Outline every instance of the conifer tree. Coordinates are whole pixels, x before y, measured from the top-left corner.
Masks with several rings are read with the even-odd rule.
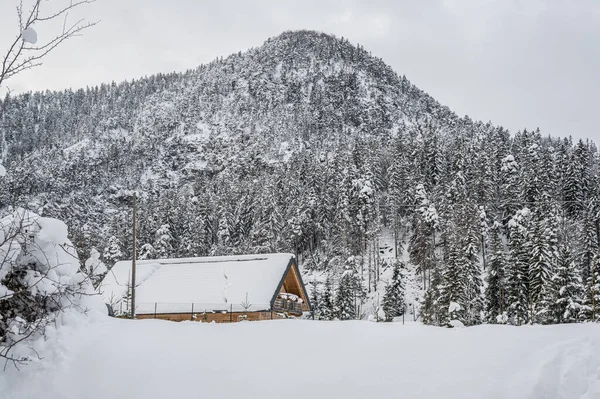
[[[435,231],[439,223],[439,216],[435,207],[429,200],[424,185],[420,184],[415,187],[415,200],[417,207],[413,216],[413,233],[410,240],[409,249],[410,259],[412,263],[418,267],[417,271],[421,274],[424,291],[427,287],[427,272],[431,272],[434,254],[432,241],[434,236]]]
[[[146,243],[141,246],[139,253],[139,258],[140,260],[151,259],[155,259],[156,257],[156,252],[152,244]]]
[[[600,238],[598,230],[599,226],[598,217],[599,212],[598,211],[596,197],[592,201],[588,201],[582,214],[583,218],[581,222],[581,226],[576,237],[579,242],[579,260],[583,281],[586,281],[590,275],[593,266],[593,262],[597,249],[600,245]]]
[[[492,240],[491,245],[492,253],[489,264],[487,279],[487,285],[485,293],[487,322],[492,323],[501,322],[506,311],[506,275],[507,261],[501,235],[501,223],[494,223],[492,230]]]
[[[554,273],[556,249],[553,246],[553,237],[555,233],[551,228],[547,219],[538,214],[534,223],[533,229],[529,235],[530,245],[529,243],[530,253],[528,269],[530,321],[541,323],[546,322],[549,313],[551,279]]]
[[[409,245],[409,251],[411,263],[417,266],[417,272],[421,275],[423,289],[427,288],[427,270],[429,270],[432,256],[431,251],[431,243],[432,231],[421,215],[415,215],[413,223],[413,230]]]
[[[583,310],[582,305],[583,285],[579,276],[569,248],[563,244],[559,249],[556,271],[552,278],[552,298],[549,311],[550,313],[548,321],[555,323],[569,323],[578,321]]]
[[[509,222],[509,263],[507,269],[507,306],[508,316],[512,324],[520,325],[528,322],[530,313],[529,304],[529,242],[529,229],[531,214],[529,208],[524,208],[516,212]]]
[[[357,312],[356,305],[357,297],[356,293],[357,289],[356,284],[356,277],[355,272],[351,267],[347,267],[345,271],[341,275],[336,295],[335,306],[335,313],[337,318],[341,320],[349,320],[357,318]]]
[[[465,309],[466,315],[465,325],[472,325],[481,323],[481,315],[483,308],[481,269],[478,256],[480,245],[480,233],[473,207],[473,205],[465,207],[463,224],[465,224],[463,236],[464,243],[461,251],[462,259],[463,278],[465,279],[465,293],[466,303],[460,305]]]
[[[335,316],[335,311],[333,297],[333,287],[330,275],[328,274],[326,278],[320,300],[318,304],[318,311],[320,320],[332,320]]]
[[[461,307],[461,311],[458,315],[460,321],[465,323],[466,319],[462,305],[466,304],[467,300],[466,293],[467,289],[461,254],[462,247],[460,241],[456,235],[451,235],[446,247],[447,254],[444,264],[444,268],[441,274],[442,282],[440,286],[439,297],[436,308],[438,325],[446,325],[449,320],[448,308],[452,302],[458,303]]]
[[[593,260],[592,268],[585,284],[585,297],[584,304],[585,306],[583,310],[586,320],[597,322],[600,322],[600,257],[597,253]]]
[[[589,173],[589,150],[582,140],[579,140],[575,147],[573,148],[568,161],[566,171],[564,192],[565,206],[568,212],[568,215],[572,217],[581,215],[584,210],[586,200],[588,196],[591,183]]]
[[[121,244],[119,240],[115,236],[111,236],[108,241],[108,243],[103,252],[103,257],[106,263],[111,267],[118,261],[123,260],[123,254],[121,251]]]
[[[219,247],[219,251],[228,252],[228,250],[231,245],[232,241],[230,224],[229,217],[230,215],[223,209],[221,209],[220,216],[218,220],[217,235],[218,243]]]
[[[518,179],[519,171],[519,166],[512,154],[510,154],[501,159],[501,168],[499,190],[500,209],[502,213],[502,221],[505,226],[507,226],[510,219],[514,216],[518,209],[518,203],[520,199],[520,188]]]
[[[435,265],[432,271],[431,284],[425,292],[421,309],[421,317],[424,324],[428,324],[439,325],[440,316],[445,313],[441,306],[442,300],[440,287],[442,287],[442,277],[440,265]]]
[[[153,246],[156,256],[160,259],[168,258],[172,255],[173,249],[172,245],[173,237],[171,232],[171,228],[169,224],[163,224],[155,233],[156,238]]]
[[[312,310],[312,317],[315,318],[315,313],[317,313],[320,306],[320,295],[316,280],[312,279],[314,280],[310,282],[311,289],[310,287],[310,303]]]
[[[452,301],[460,305],[460,312],[456,315],[464,325],[480,324],[483,307],[481,272],[478,253],[481,247],[481,211],[469,197],[468,183],[464,171],[467,160],[461,155],[457,155],[454,164],[455,171],[453,177],[446,189],[447,215],[447,222],[445,226],[445,232],[447,251],[445,262],[445,269],[442,273],[443,284],[439,306],[439,310],[443,315],[440,323],[445,324],[448,316],[448,307]]]
[[[388,283],[385,288],[385,292],[382,303],[382,308],[386,317],[386,321],[391,321],[395,317],[401,316],[404,312],[404,284],[401,270],[403,267],[399,261],[394,261],[391,280]]]

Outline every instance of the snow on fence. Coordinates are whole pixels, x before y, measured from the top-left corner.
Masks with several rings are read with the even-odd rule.
[[[190,314],[215,313],[219,312],[223,313],[236,312],[245,312],[268,311],[270,308],[270,304],[237,304],[215,303],[161,303],[157,302],[153,303],[136,303],[136,314],[140,315],[143,314],[147,315],[158,314],[179,314],[177,313]],[[119,309],[114,309],[117,315],[122,315],[129,312],[129,308],[127,303],[120,302]]]

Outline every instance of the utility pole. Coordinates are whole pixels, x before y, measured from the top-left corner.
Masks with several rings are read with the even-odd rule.
[[[436,266],[436,248],[435,233],[435,229],[432,229],[432,260],[430,265],[428,269],[428,286],[431,287],[431,270],[432,266],[435,270]]]
[[[486,261],[485,242],[485,238],[484,234],[481,234],[481,244],[482,256],[483,266],[483,270],[486,270]]]
[[[591,279],[591,294],[592,312],[592,316],[591,321],[596,321],[596,304],[595,300],[596,294],[596,290],[595,286],[596,284],[595,279],[596,267],[596,263],[595,260],[592,264]]]
[[[134,190],[133,197],[133,203],[132,226],[132,258],[131,281],[131,319],[135,319],[135,302],[136,272],[136,206],[137,194]]]

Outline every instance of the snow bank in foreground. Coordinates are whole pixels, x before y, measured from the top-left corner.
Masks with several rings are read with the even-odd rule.
[[[57,219],[42,217],[28,210],[17,208],[0,220],[0,360],[10,360],[5,366],[12,367],[39,357],[39,347],[44,345],[44,335],[51,334],[50,330],[61,324],[66,316],[64,312],[91,313],[95,309],[105,313],[106,309],[99,296],[94,294],[92,285],[90,280],[93,276],[79,272],[80,264],[74,245],[69,241],[67,225]]]
[[[54,338],[64,348],[47,358],[46,365],[36,364],[19,373],[15,371],[0,374],[0,397],[4,399],[47,398],[80,398],[97,399],[114,398],[143,399],[177,397],[234,398],[398,398],[580,398],[600,398],[600,324],[513,327],[509,326],[483,326],[460,329],[427,327],[417,324],[403,324],[355,322],[321,322],[290,320],[226,324],[176,323],[155,320],[133,321],[104,318],[76,331],[63,330]]]

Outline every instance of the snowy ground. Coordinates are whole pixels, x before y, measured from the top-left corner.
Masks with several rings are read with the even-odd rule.
[[[53,338],[55,351],[42,363],[29,366],[20,372],[13,370],[0,373],[0,399],[46,398],[129,399],[174,398],[399,398],[588,398],[600,398],[600,324],[520,327],[490,326],[456,329],[428,327],[415,323],[405,325],[365,322],[323,322],[303,320],[288,320],[226,324],[178,323],[154,320],[130,321],[103,317],[79,329],[63,328],[61,333]]]

